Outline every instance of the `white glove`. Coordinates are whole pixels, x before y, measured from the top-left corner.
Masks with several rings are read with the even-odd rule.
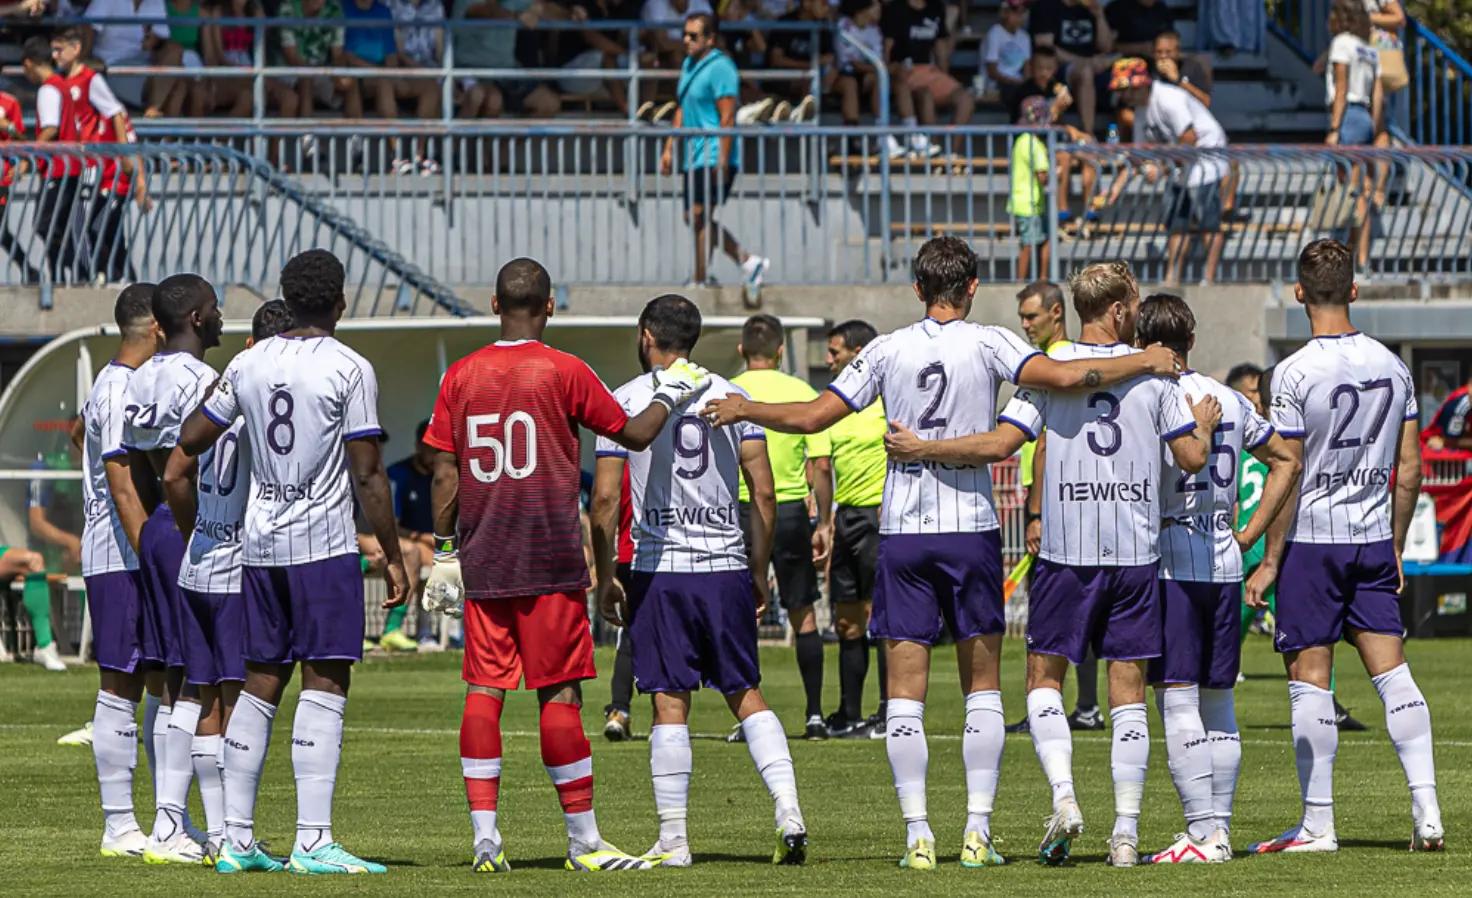
[[[672,409],[684,403],[704,389],[710,379],[710,373],[702,367],[685,359],[680,359],[667,368],[656,370],[655,377],[657,384],[653,399],[664,403]]]
[[[457,619],[462,617],[464,605],[464,590],[458,553],[451,552],[436,552],[430,575],[426,581],[421,600],[421,604],[424,610],[431,613],[438,613]]]

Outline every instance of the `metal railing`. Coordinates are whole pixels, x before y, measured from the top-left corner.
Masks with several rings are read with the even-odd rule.
[[[890,138],[907,145],[920,129],[781,127],[692,130],[660,126],[458,123],[455,128],[389,128],[369,136],[349,126],[303,133],[285,122],[267,129],[304,194],[335,209],[440,283],[489,285],[502,261],[523,254],[547,260],[559,284],[684,283],[692,278],[697,222],[686,216],[685,193],[716,197],[720,179],[712,167],[681,171],[685,148],[727,136],[741,148],[740,172],[714,216],[747,251],[771,257],[770,282],[786,284],[881,283],[909,278],[909,260],[924,241],[941,233],[964,237],[975,247],[987,280],[1017,280],[1024,249],[1009,209],[1011,145],[1022,130],[1011,128],[935,128],[922,132],[944,152],[932,158],[886,151]],[[1348,238],[1366,214],[1373,230],[1368,273],[1399,279],[1435,280],[1463,276],[1472,268],[1472,152],[1462,147],[1383,150],[1316,147],[1238,147],[1227,150],[1061,144],[1058,131],[1040,132],[1053,160],[1066,151],[1073,160],[1066,180],[1050,165],[1041,208],[1073,210],[1069,224],[1050,228],[1052,274],[1096,258],[1126,258],[1151,282],[1165,278],[1172,234],[1209,230],[1219,217],[1224,251],[1214,281],[1291,281],[1293,261],[1302,244],[1321,236]],[[423,140],[445,169],[436,177],[399,174],[390,166],[400,141]],[[1192,239],[1177,277],[1194,281],[1206,277],[1203,239]],[[1187,192],[1193,178],[1219,184],[1215,201],[1193,212]],[[710,270],[718,283],[740,283],[741,271],[720,252]],[[1113,201],[1086,218],[1085,184]],[[223,128],[198,130],[192,140],[240,140]],[[676,165],[662,172],[661,151],[673,139]]]
[[[1472,144],[1472,65],[1417,20],[1408,18],[1405,36],[1405,52],[1410,81],[1408,87],[1410,111],[1407,136],[1421,144]]]
[[[314,246],[330,249],[342,259],[348,272],[350,315],[471,313],[455,295],[348,216],[317,197],[303,182],[285,177],[268,164],[231,147],[198,143],[121,145],[7,144],[0,148],[0,165],[11,180],[0,224],[0,285],[37,286],[43,309],[51,306],[54,287],[160,279],[178,271],[199,272],[218,287],[243,286],[264,294],[273,288],[282,265],[294,254]],[[137,171],[141,170],[146,191],[139,191]]]

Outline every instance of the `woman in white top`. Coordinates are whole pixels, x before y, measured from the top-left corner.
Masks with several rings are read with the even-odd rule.
[[[1328,63],[1325,73],[1330,120],[1325,142],[1330,146],[1365,146],[1375,144],[1384,132],[1383,90],[1379,75],[1379,54],[1370,43],[1371,22],[1362,0],[1335,0],[1328,19],[1328,29],[1333,36],[1328,53]],[[1357,197],[1352,227],[1352,243],[1356,248],[1359,269],[1368,269],[1372,229],[1367,192],[1368,173],[1357,163],[1350,178]],[[1384,204],[1383,187],[1386,172],[1385,166],[1377,164],[1375,203],[1377,207]]]

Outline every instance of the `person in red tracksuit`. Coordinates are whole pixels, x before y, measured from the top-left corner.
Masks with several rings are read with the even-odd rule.
[[[0,161],[0,247],[23,273],[23,283],[33,283],[39,280],[39,272],[30,263],[26,253],[6,223],[9,206],[8,201],[15,174],[16,164],[7,158]],[[25,141],[25,124],[21,105],[13,95],[0,90],[0,144],[18,140]]]
[[[43,181],[34,221],[35,230],[45,245],[46,266],[52,281],[73,268],[77,246],[72,226],[76,201],[81,184],[82,167],[80,158],[68,155],[37,160],[36,168]],[[56,69],[50,41],[37,35],[27,40],[23,46],[22,63],[26,78],[37,87],[37,143],[78,141],[77,125],[65,79]]]

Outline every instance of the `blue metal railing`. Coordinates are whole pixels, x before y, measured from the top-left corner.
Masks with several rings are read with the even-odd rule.
[[[1416,19],[1408,19],[1405,46],[1406,60],[1410,78],[1408,89],[1410,108],[1408,137],[1421,144],[1472,144],[1472,65]]]

